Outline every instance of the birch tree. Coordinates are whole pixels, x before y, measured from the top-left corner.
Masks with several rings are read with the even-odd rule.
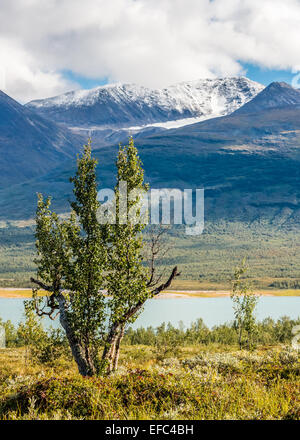
[[[135,321],[147,300],[157,295],[163,290],[170,286],[173,279],[179,275],[177,267],[175,267],[165,282],[159,284],[161,277],[156,275],[155,261],[161,254],[160,243],[161,233],[160,229],[152,238],[149,251],[149,258],[145,258],[144,248],[149,245],[145,240],[142,233],[146,226],[148,218],[147,212],[144,211],[143,199],[150,186],[144,182],[144,171],[132,138],[131,138],[128,146],[120,147],[117,162],[117,179],[115,191],[116,197],[116,222],[109,227],[110,244],[108,253],[110,270],[107,279],[107,289],[110,297],[109,306],[110,311],[109,328],[104,350],[103,357],[107,362],[108,372],[117,369],[120,346],[126,325]],[[122,183],[126,183],[126,192],[121,195],[120,190]]]
[[[240,350],[244,345],[249,349],[254,348],[254,337],[257,329],[255,315],[254,313],[259,299],[257,295],[255,295],[250,284],[244,277],[248,269],[245,258],[241,265],[235,269],[231,297],[233,304],[235,319],[235,326],[237,330]]]
[[[135,211],[137,218],[140,214],[140,191],[149,189],[144,180],[144,172],[136,149],[131,138],[128,146],[120,147],[117,163],[116,206],[116,222],[112,225],[99,222],[97,216],[100,206],[97,196],[96,167],[97,162],[92,157],[90,141],[85,147],[83,155],[78,158],[76,176],[70,180],[74,186],[75,201],[71,205],[72,211],[68,220],[62,220],[55,212],[51,211],[51,200],[39,195],[36,218],[37,278],[30,278],[37,288],[32,289],[36,313],[40,315],[47,315],[52,319],[59,317],[61,325],[65,331],[73,355],[81,375],[91,376],[105,372],[109,373],[117,368],[120,346],[126,326],[137,318],[146,301],[170,286],[175,277],[180,274],[175,266],[164,282],[160,282],[161,276],[156,277],[155,260],[157,256],[157,245],[150,251],[149,268],[142,254],[145,243],[142,233],[146,223],[135,222],[126,210],[125,219],[120,210],[121,200],[119,190],[119,182],[126,182],[127,186],[126,204]],[[40,287],[49,293],[46,298],[38,297],[37,292]]]

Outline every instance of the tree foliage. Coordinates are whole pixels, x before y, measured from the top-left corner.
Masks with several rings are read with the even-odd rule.
[[[96,161],[92,157],[90,141],[85,147],[82,156],[78,158],[76,176],[70,179],[74,186],[75,201],[71,203],[72,212],[67,220],[62,219],[50,209],[50,198],[45,199],[39,194],[36,218],[36,244],[38,257],[36,261],[38,279],[30,279],[39,287],[51,293],[46,300],[38,296],[34,288],[34,301],[36,312],[41,316],[46,314],[52,318],[59,315],[61,325],[65,331],[75,360],[82,375],[90,375],[98,374],[105,368],[108,373],[117,368],[120,345],[127,324],[135,320],[147,299],[159,293],[170,285],[173,279],[180,274],[175,266],[166,282],[159,285],[153,284],[155,268],[153,257],[148,271],[143,256],[144,241],[141,234],[146,224],[135,220],[141,216],[141,197],[148,187],[145,183],[142,165],[132,139],[128,146],[120,146],[117,162],[117,180],[115,190],[116,224],[104,224],[98,220],[97,214],[101,203],[97,200]],[[124,201],[120,195],[120,184],[125,182],[127,186],[126,201],[127,209],[125,215],[121,205]],[[102,356],[98,355],[103,346]]]
[[[241,349],[244,345],[249,349],[254,349],[254,337],[257,331],[256,321],[254,312],[258,301],[258,296],[253,291],[251,286],[244,276],[248,269],[245,258],[242,262],[241,266],[237,267],[234,273],[234,277],[231,297],[233,304],[235,319],[235,326],[238,333],[239,345]]]

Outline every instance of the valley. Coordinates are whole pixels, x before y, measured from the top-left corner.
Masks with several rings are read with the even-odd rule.
[[[173,247],[160,264],[169,269],[175,262],[181,266],[184,280],[193,280],[198,283],[196,290],[228,290],[233,269],[244,257],[248,257],[254,285],[262,289],[297,289],[300,276],[300,265],[298,261],[300,197],[300,92],[284,83],[273,83],[264,88],[245,79],[225,79],[214,83],[215,91],[227,103],[217,118],[208,118],[216,111],[208,106],[207,96],[212,90],[205,81],[178,87],[161,94],[126,86],[106,87],[83,93],[76,92],[25,106],[24,110],[46,119],[52,124],[58,124],[60,130],[66,129],[61,115],[68,115],[73,124],[82,129],[81,116],[106,99],[114,100],[114,110],[119,112],[132,101],[136,104],[144,99],[147,105],[166,106],[168,112],[181,101],[178,117],[203,117],[205,108],[207,119],[197,123],[169,129],[155,127],[160,130],[153,133],[151,127],[137,132],[135,141],[145,168],[146,178],[152,188],[205,188],[205,233],[198,237],[186,237],[179,227],[172,228],[168,239]],[[36,193],[51,194],[53,209],[65,214],[68,200],[73,197],[69,177],[74,174],[76,153],[66,149],[70,159],[63,158],[47,172],[41,172],[26,179],[15,173],[16,183],[0,188],[0,262],[0,285],[4,287],[29,287],[29,278],[34,272],[34,220]],[[114,143],[100,146],[97,137],[92,138],[94,155],[99,162],[98,171],[99,188],[114,186],[115,157],[121,131],[125,143],[128,133],[119,125],[107,129],[107,133],[115,134]],[[202,100],[195,109],[187,97],[194,94],[195,86]],[[88,137],[88,130],[84,137],[76,138],[77,145]],[[170,112],[160,117],[161,125],[164,118],[170,118]],[[183,111],[183,103],[189,108],[188,112]],[[160,109],[156,115],[152,117],[157,121]],[[94,114],[101,114],[95,107]]]
[[[173,228],[169,231],[168,238],[169,252],[160,262],[160,267],[170,271],[175,263],[181,267],[182,276],[174,284],[174,289],[180,291],[184,290],[209,291],[230,290],[232,276],[235,266],[241,263],[242,258],[247,257],[249,266],[249,276],[255,289],[267,293],[284,295],[297,293],[300,286],[300,266],[299,255],[300,239],[297,226],[285,228],[284,233],[282,227],[278,227],[273,224],[258,221],[247,224],[243,222],[228,223],[224,221],[216,223],[206,223],[204,233],[198,237],[189,237],[182,233],[179,227]],[[33,227],[9,227],[0,229],[0,287],[23,288],[32,288],[29,278],[35,274],[34,258],[35,252]]]

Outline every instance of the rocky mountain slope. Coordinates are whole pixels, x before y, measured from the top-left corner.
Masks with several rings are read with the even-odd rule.
[[[298,225],[300,221],[300,110],[298,103],[298,91],[280,83],[273,83],[257,95],[252,102],[255,106],[255,112],[250,103],[229,115],[203,121],[195,124],[138,137],[136,141],[146,172],[146,177],[153,188],[205,188],[205,219],[215,221],[242,221],[247,223],[268,221],[277,227]],[[35,204],[35,191],[54,195],[54,206],[64,212],[66,205],[66,201],[71,195],[71,188],[67,178],[74,173],[75,159],[72,164],[51,171],[46,175],[25,184],[21,183],[6,190],[0,190],[0,214],[6,208],[14,218],[32,217]],[[99,161],[99,179],[102,187],[113,187],[114,181],[117,143],[94,150],[95,155]],[[22,207],[22,215],[14,206]]]
[[[163,89],[151,89],[131,84],[116,84],[98,87],[91,90],[82,90],[70,92],[59,96],[48,99],[33,101],[27,104],[27,107],[57,122],[61,122],[73,127],[108,128],[135,127],[193,118],[204,119],[228,114],[240,107],[257,95],[265,87],[260,84],[243,77],[234,78],[210,79],[187,82],[183,82]],[[184,121],[180,123],[184,126]]]
[[[294,88],[288,84],[283,82],[273,82],[250,101],[236,111],[236,114],[250,113],[254,113],[269,109],[282,108],[293,106],[297,106],[300,107],[300,91]]]
[[[23,106],[4,93],[0,91],[0,188],[45,174],[46,172],[60,164],[65,160],[73,159],[82,141],[68,130],[62,128],[55,123],[38,115],[30,109]]]

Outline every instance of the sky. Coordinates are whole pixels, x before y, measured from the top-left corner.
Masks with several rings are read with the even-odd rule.
[[[160,88],[182,81],[229,76],[244,75],[266,85],[273,81],[286,81],[300,88],[300,0],[112,0],[1,0],[0,21],[0,89],[21,102],[53,96],[73,89],[94,87],[108,83],[119,82],[136,83],[147,87]]]

